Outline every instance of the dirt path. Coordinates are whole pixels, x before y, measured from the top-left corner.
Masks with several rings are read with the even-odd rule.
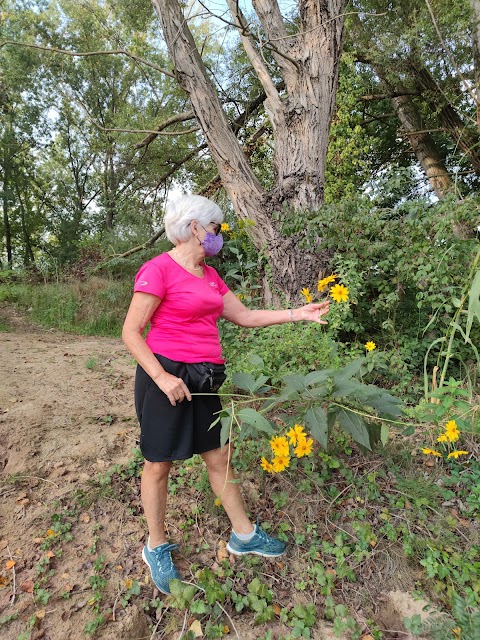
[[[135,365],[120,340],[71,335],[30,326],[12,307],[0,308],[0,317],[12,330],[0,334],[0,636],[4,640],[85,640],[87,630],[102,640],[178,639],[187,621],[183,611],[165,613],[141,557],[146,528],[140,506],[138,477],[140,468],[131,453],[137,442],[138,429],[132,399]],[[167,521],[172,539],[182,543],[175,558],[182,575],[195,581],[195,567],[206,567],[219,572],[230,527],[222,508],[215,508],[200,467],[186,464],[172,470]],[[308,593],[292,592],[288,577],[282,578],[283,560],[267,560],[249,573],[275,585],[275,596],[280,603],[309,603]],[[272,639],[284,637],[289,630],[277,620],[254,628],[251,618],[231,612],[230,637],[245,640],[264,638],[267,628]],[[258,477],[242,478],[247,501],[260,510],[270,508],[258,485]],[[313,640],[329,640],[334,637],[331,627],[318,622],[311,636]],[[294,550],[287,556],[293,572],[302,560]],[[236,578],[240,589],[247,590],[248,578]],[[157,618],[160,635],[151,632]],[[408,637],[403,630],[401,636],[393,634],[387,638]],[[112,465],[119,466],[112,477]],[[392,620],[385,628],[395,628]],[[148,617],[143,608],[150,606]]]
[[[90,480],[114,464],[127,461],[136,442],[137,430],[132,403],[134,364],[119,340],[78,336],[31,327],[11,307],[0,311],[12,331],[0,334],[0,472],[0,554],[3,570],[0,577],[0,618],[9,615],[18,616],[6,629],[0,626],[0,635],[3,639],[16,638],[30,623],[35,611],[45,612],[44,623],[35,622],[33,638],[83,638],[84,615],[74,617],[74,624],[69,625],[69,619],[78,605],[79,597],[67,606],[49,605],[54,594],[44,606],[29,593],[31,582],[39,583],[38,563],[45,557],[45,531],[52,526],[52,514],[61,516],[67,508],[62,500],[76,490],[87,488]],[[89,565],[85,567],[85,551],[94,538],[91,522],[99,524],[94,513],[85,512],[74,540],[73,557],[50,557],[51,570],[57,579],[54,589],[81,594],[88,586]],[[122,520],[118,513],[99,525],[113,541]],[[134,523],[126,533],[134,533],[135,542],[139,543],[143,535],[140,523]],[[12,559],[16,562],[13,570],[5,571],[5,563]],[[13,577],[15,580],[16,600],[12,603]],[[85,607],[85,602],[80,601],[79,611]],[[84,584],[76,583],[80,574]]]

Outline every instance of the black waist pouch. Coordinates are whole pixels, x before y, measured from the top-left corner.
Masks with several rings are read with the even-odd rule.
[[[212,393],[217,392],[226,379],[225,365],[205,362],[199,363],[186,363],[187,372],[190,383],[189,387],[192,392],[201,393]]]

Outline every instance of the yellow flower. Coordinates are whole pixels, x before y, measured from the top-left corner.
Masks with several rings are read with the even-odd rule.
[[[289,445],[286,437],[282,436],[276,436],[271,439],[270,444],[272,450],[275,456],[289,456]]]
[[[294,430],[297,436],[297,439],[306,438],[304,428],[302,425],[296,424],[294,426]]]
[[[310,455],[312,451],[313,445],[313,439],[306,440],[306,438],[302,438],[299,442],[297,446],[294,450],[295,454],[299,458]]]
[[[282,471],[289,466],[290,462],[290,456],[288,455],[278,455],[273,458],[272,462],[273,470],[276,472],[280,472]]]
[[[376,348],[376,344],[372,341],[367,341],[364,346],[366,350],[370,352]]]
[[[274,471],[272,463],[267,460],[265,459],[267,458],[262,457],[261,460],[261,466],[265,471],[269,473],[273,473]]]
[[[426,455],[432,455],[438,457],[442,457],[442,455],[440,452],[426,448],[422,448],[422,452]]]
[[[128,590],[129,589],[131,588],[133,584],[133,580],[129,578],[125,580],[125,586]]]
[[[335,281],[335,280],[338,276],[335,274],[328,276],[318,281],[317,288],[319,292],[323,292],[327,285]]]
[[[229,232],[230,228],[228,223],[222,223],[221,226],[221,231]]]
[[[215,506],[220,507],[222,504],[221,498],[220,497],[216,497],[214,501]]]
[[[462,451],[456,450],[458,451],[452,451],[452,452],[448,454],[447,458],[452,458],[452,457],[456,459],[461,455],[467,455],[470,453],[466,451]]]
[[[446,438],[451,442],[455,442],[459,437],[459,433],[461,433],[457,430],[448,430],[450,431],[446,431],[445,434]]]
[[[338,303],[343,302],[347,302],[349,292],[348,288],[341,284],[335,284],[330,290],[329,294],[332,299]]]
[[[300,293],[304,296],[307,303],[311,303],[313,299],[313,296],[310,291],[309,288],[305,288],[301,289]]]
[[[452,629],[452,633],[457,637],[460,637],[461,629],[461,627],[457,627]]]
[[[294,428],[291,428],[286,434],[286,435],[289,439],[290,443],[291,444],[295,446],[297,443],[297,438],[298,436]]]
[[[454,431],[458,430],[458,426],[455,420],[451,420],[447,422],[445,426],[445,431]]]
[[[446,434],[442,434],[437,438],[437,442],[442,443],[444,443],[448,441],[449,440]]]

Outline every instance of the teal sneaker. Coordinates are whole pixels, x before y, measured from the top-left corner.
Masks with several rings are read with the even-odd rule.
[[[177,548],[177,544],[165,543],[149,550],[147,545],[143,548],[142,557],[145,562],[149,567],[153,581],[158,589],[165,594],[170,594],[170,580],[175,579],[182,579],[173,562],[171,555],[171,551]]]
[[[247,542],[241,540],[232,532],[226,548],[231,553],[237,555],[254,554],[266,557],[280,557],[285,551],[287,544],[266,534],[256,523],[255,528],[255,534],[251,540]]]

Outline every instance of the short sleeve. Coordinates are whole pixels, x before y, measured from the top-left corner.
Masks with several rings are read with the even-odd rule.
[[[134,292],[142,292],[152,294],[160,298],[164,298],[165,294],[165,285],[163,272],[160,266],[155,264],[151,261],[148,261],[141,267],[136,276],[134,287]]]
[[[222,296],[226,294],[229,290],[228,286],[225,283],[215,270],[214,269],[216,284],[217,282],[219,292]]]

